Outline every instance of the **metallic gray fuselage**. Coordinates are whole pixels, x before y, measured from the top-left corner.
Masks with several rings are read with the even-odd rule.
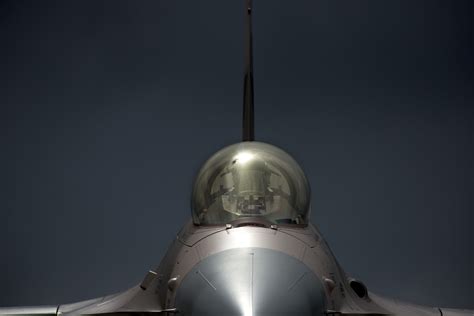
[[[384,298],[370,292],[363,297],[359,297],[349,284],[351,280],[340,267],[321,235],[312,225],[305,227],[259,227],[251,226],[235,227],[227,226],[205,227],[195,226],[190,220],[177,236],[159,266],[146,274],[142,283],[124,292],[77,303],[46,307],[0,308],[0,315],[133,315],[140,314],[213,316],[218,315],[260,316],[275,315],[377,315],[474,316],[473,311],[425,307]]]
[[[238,248],[224,251],[208,257],[200,262],[183,278],[176,295],[175,305],[182,315],[210,316],[214,315],[243,316],[258,315],[298,315],[302,316],[323,315],[325,311],[325,300],[323,287],[321,283],[311,270],[297,259],[277,251],[260,248]]]
[[[282,311],[282,315],[318,315],[327,310],[342,310],[347,303],[357,309],[380,313],[385,312],[367,298],[361,299],[348,290],[348,279],[335,260],[320,234],[311,226],[300,228],[291,228],[281,227],[274,229],[250,226],[231,228],[220,227],[204,228],[188,223],[179,234],[157,271],[158,277],[163,280],[158,291],[164,307],[168,309],[175,308],[180,311],[186,311],[186,315],[190,314],[189,306],[199,306],[199,308],[208,308],[207,313],[198,313],[193,315],[213,315],[211,306],[203,307],[204,303],[214,301],[218,298],[229,307],[236,302],[235,292],[237,288],[252,296],[252,315],[268,315],[267,311],[274,311],[271,306],[278,306]],[[281,300],[285,293],[289,297],[294,294],[300,299],[310,297],[313,305],[298,304],[293,306],[292,299]],[[325,287],[324,279],[331,279],[337,285],[330,291]],[[261,302],[265,302],[267,309],[258,314]],[[177,280],[170,287],[166,281],[171,279]],[[253,271],[250,260],[254,261]],[[254,282],[254,290],[249,282]],[[289,307],[283,309],[282,303]]]

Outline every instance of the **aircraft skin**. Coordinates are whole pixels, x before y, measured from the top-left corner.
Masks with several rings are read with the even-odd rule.
[[[309,223],[310,195],[309,183],[299,165],[283,150],[267,144],[254,141],[252,44],[251,39],[251,2],[246,0],[246,60],[244,82],[243,142],[229,146],[217,152],[204,164],[196,179],[193,191],[192,219],[182,228],[158,267],[148,272],[141,283],[121,293],[75,303],[56,306],[0,308],[0,315],[136,315],[155,314],[159,315],[228,316],[280,316],[357,315],[435,316],[474,316],[474,310],[458,310],[435,307],[424,307],[382,297],[368,291],[364,284],[347,276],[335,258],[320,232]]]
[[[389,299],[370,292],[357,294],[351,286],[352,279],[345,274],[318,230],[312,224],[305,227],[260,227],[253,224],[243,224],[209,227],[196,226],[190,220],[178,234],[159,266],[146,274],[142,283],[121,293],[77,303],[46,307],[21,307],[0,309],[0,315],[59,315],[128,314],[155,313],[161,315],[283,315],[428,315],[461,316],[474,315],[474,311],[425,307]]]

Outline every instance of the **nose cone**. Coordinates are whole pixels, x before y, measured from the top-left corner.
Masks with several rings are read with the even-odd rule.
[[[324,315],[325,295],[320,281],[308,268],[297,259],[276,251],[265,249],[244,249],[226,250],[207,258],[194,267],[192,271],[185,276],[178,289],[175,306],[181,315],[211,316],[216,315],[240,316],[309,315]]]

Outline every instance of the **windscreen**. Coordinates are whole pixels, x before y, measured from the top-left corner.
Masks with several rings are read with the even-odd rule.
[[[192,205],[194,223],[198,225],[221,225],[230,223],[238,219],[253,219],[258,218],[274,224],[307,224],[308,220],[310,200],[310,192],[309,185],[303,172],[297,163],[284,151],[274,146],[258,142],[243,142],[225,148],[219,151],[206,162],[199,172],[193,188]]]

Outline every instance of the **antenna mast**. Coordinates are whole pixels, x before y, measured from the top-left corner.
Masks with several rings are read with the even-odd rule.
[[[243,96],[243,120],[242,141],[254,141],[255,136],[254,133],[254,99],[253,76],[253,65],[252,42],[252,26],[251,22],[252,4],[252,0],[244,0],[246,13],[245,16],[246,21],[245,22],[245,62]]]

